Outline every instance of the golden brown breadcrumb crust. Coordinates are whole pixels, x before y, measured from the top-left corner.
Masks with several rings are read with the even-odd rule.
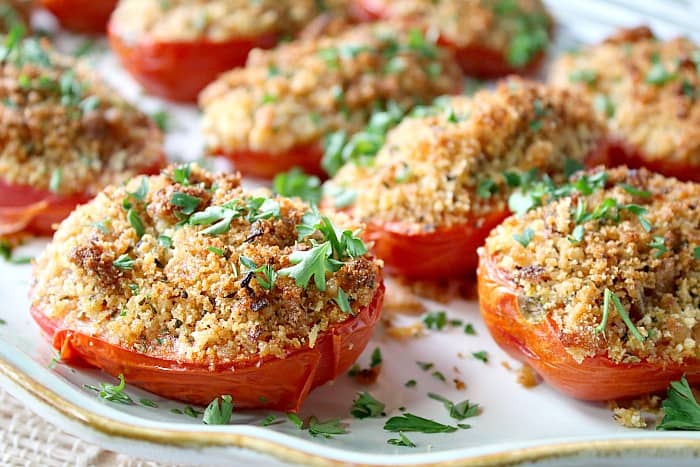
[[[682,182],[646,171],[620,168],[606,171],[605,187],[586,197],[576,194],[551,202],[520,217],[512,216],[493,231],[480,251],[481,261],[490,258],[521,295],[521,312],[534,323],[549,317],[558,327],[561,341],[576,360],[597,355],[606,355],[615,362],[634,363],[643,360],[662,363],[679,362],[700,356],[697,343],[700,333],[700,249],[695,250],[700,244],[700,185]],[[639,336],[623,322],[623,317],[611,302],[607,323],[603,318],[603,302],[606,288],[618,297]],[[610,208],[605,216],[586,220],[583,212],[592,213],[606,205]],[[585,209],[580,211],[579,199]]]
[[[225,41],[234,38],[253,38],[263,35],[281,36],[296,33],[315,17],[322,13],[330,11],[340,14],[344,13],[347,0],[325,0],[321,3],[317,0],[255,0],[121,0],[112,17],[112,25],[122,38],[135,41],[145,38],[161,41],[188,41],[205,39],[215,41]]]
[[[428,31],[437,32],[447,41],[459,47],[479,47],[501,52],[515,66],[525,65],[538,52],[543,51],[547,43],[548,30],[552,27],[552,21],[543,3],[539,0],[406,0],[399,1],[389,0],[372,0],[367,2],[379,7],[386,18],[399,18],[415,22],[424,26]],[[534,45],[531,41],[538,41],[538,45]],[[526,51],[522,47],[533,47]]]
[[[50,49],[48,45],[30,37],[19,43],[0,65],[0,179],[11,184],[26,185],[39,189],[49,189],[63,195],[76,193],[95,194],[109,183],[117,183],[146,170],[157,170],[162,158],[161,148],[162,136],[148,117],[123,99],[107,86],[86,65]]]
[[[203,91],[199,100],[204,112],[203,129],[208,146],[215,151],[231,152],[241,150],[263,151],[272,154],[282,153],[294,147],[312,144],[319,146],[324,135],[341,129],[353,134],[365,126],[373,109],[392,101],[405,109],[420,103],[428,103],[437,96],[456,91],[461,86],[461,74],[449,53],[436,47],[415,30],[408,32],[398,26],[380,23],[352,28],[338,35],[315,38],[281,46],[271,51],[254,50],[250,55],[246,67],[225,74]]]
[[[210,235],[203,233],[203,226],[187,224],[182,205],[174,206],[176,193],[185,194],[196,201],[195,213],[236,200],[246,201],[260,194],[243,191],[238,175],[210,174],[192,165],[188,183],[175,183],[173,168],[159,176],[135,178],[124,186],[108,187],[91,202],[78,208],[61,224],[52,242],[36,262],[32,290],[32,305],[66,328],[83,331],[119,346],[153,356],[174,356],[180,361],[217,363],[272,355],[282,357],[287,350],[314,344],[315,337],[330,325],[346,320],[350,315],[340,309],[335,300],[340,289],[347,293],[353,314],[370,303],[381,281],[380,265],[367,255],[345,260],[338,272],[328,273],[326,291],[319,291],[312,280],[306,288],[296,285],[293,278],[280,275],[269,291],[241,261],[242,255],[260,266],[268,265],[277,271],[290,265],[290,253],[311,248],[318,235],[299,240],[296,227],[309,208],[304,202],[279,197],[269,198],[279,206],[279,215],[251,222],[244,216],[232,220],[229,231]],[[129,203],[143,225],[143,235],[140,239],[123,203]],[[133,263],[126,268],[123,255]]]
[[[420,118],[407,118],[388,134],[386,142],[370,166],[347,164],[330,183],[346,189],[358,189],[352,209],[355,216],[363,221],[399,222],[409,230],[429,231],[439,227],[461,224],[489,213],[506,211],[510,189],[503,175],[507,171],[523,172],[534,169],[554,175],[562,174],[567,158],[582,163],[587,155],[596,148],[604,134],[592,111],[577,93],[517,79],[499,84],[496,90],[482,90],[470,98],[463,96],[448,99],[436,109],[437,115]]]
[[[554,64],[550,81],[559,85],[573,86],[587,93],[593,99],[601,119],[607,123],[612,134],[640,152],[647,161],[666,161],[700,167],[700,47],[688,39],[680,38],[667,41],[657,40],[648,28],[637,28],[630,30],[623,30],[600,44],[564,55]]]

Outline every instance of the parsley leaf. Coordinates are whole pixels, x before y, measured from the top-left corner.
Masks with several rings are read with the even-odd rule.
[[[350,412],[352,416],[359,419],[380,417],[384,415],[385,404],[379,401],[366,391],[359,393],[354,401]]]
[[[344,314],[345,313],[349,314],[353,312],[349,303],[348,296],[344,290],[340,288],[338,288],[337,295],[333,299]]]
[[[300,250],[296,251],[289,255],[289,260],[294,266],[287,267],[282,269],[278,272],[280,276],[288,276],[294,278],[296,285],[301,287],[306,288],[312,277],[318,290],[322,291],[326,291],[326,272],[336,272],[340,267],[343,264],[331,258],[332,252],[333,251],[330,242],[325,242],[305,251]]]
[[[473,352],[472,355],[475,359],[479,360],[485,363],[488,363],[488,356],[487,352],[482,350],[483,351]]]
[[[135,260],[131,258],[128,254],[123,254],[113,261],[113,266],[123,270],[129,270],[133,269],[133,267]]]
[[[410,432],[433,433],[449,433],[457,431],[457,428],[449,425],[447,425],[409,413],[405,413],[400,416],[391,417],[384,425],[384,430],[392,432]]]
[[[371,355],[370,362],[370,368],[374,368],[382,364],[383,360],[382,358],[381,349],[378,347],[373,350],[373,351]]]
[[[339,419],[332,419],[324,421],[320,421],[315,417],[312,416],[309,420],[308,432],[314,437],[321,436],[327,438],[331,438],[335,435],[347,434],[348,430],[341,424]]]
[[[275,192],[283,196],[290,197],[297,197],[311,204],[318,205],[320,202],[322,193],[321,182],[317,176],[306,174],[300,169],[296,167],[287,172],[278,174],[274,177],[273,184],[273,188]]]
[[[434,393],[428,393],[428,397],[442,403],[448,411],[451,417],[460,421],[477,415],[479,411],[479,404],[473,404],[467,399],[456,404],[442,396]]]
[[[416,447],[416,444],[415,444],[410,440],[401,432],[399,432],[399,438],[392,438],[388,440],[387,441],[388,444],[399,446],[410,447]]]
[[[657,427],[657,430],[688,430],[696,431],[700,430],[700,405],[696,400],[685,376],[682,376],[680,381],[674,381],[670,383],[670,387],[667,394],[667,398],[663,401],[662,406],[664,410],[664,416],[661,422]]]
[[[232,416],[233,406],[232,397],[229,395],[223,395],[213,400],[206,408],[203,415],[203,423],[209,425],[224,425],[229,423]]]
[[[513,239],[523,246],[525,249],[529,244],[534,236],[534,232],[531,228],[527,228],[520,234],[513,234]]]
[[[118,378],[120,382],[117,386],[107,383],[101,383],[99,388],[89,385],[85,385],[86,388],[96,391],[101,399],[116,403],[127,405],[132,405],[133,401],[130,396],[123,391],[125,387],[125,382],[123,374],[119,374]]]

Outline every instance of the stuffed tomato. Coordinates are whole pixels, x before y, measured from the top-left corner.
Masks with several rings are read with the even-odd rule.
[[[432,0],[413,0],[398,2],[387,0],[352,0],[351,10],[360,20],[395,19],[411,22],[424,30],[438,35],[440,44],[452,50],[465,73],[470,76],[487,79],[500,77],[515,73],[530,74],[536,71],[542,63],[554,24],[542,2],[538,0],[497,1],[469,0],[446,1],[436,2]]]
[[[612,141],[608,157],[610,166],[622,164],[632,167],[641,167],[683,180],[700,181],[700,81],[698,45],[686,38],[659,41],[648,28],[641,27],[620,31],[599,44],[587,47],[575,54],[566,54],[555,62],[550,81],[556,84],[578,88],[589,95],[602,121],[608,126]]]
[[[244,191],[237,175],[213,175],[193,165],[173,167],[159,176],[137,177],[124,186],[106,188],[95,200],[78,208],[59,228],[52,243],[36,263],[31,294],[33,317],[68,364],[91,364],[113,375],[123,374],[126,381],[160,395],[195,404],[205,404],[225,393],[233,396],[236,407],[297,411],[310,390],[342,374],[364,349],[379,318],[384,292],[381,266],[369,254],[347,217],[339,216],[331,220],[301,201]]]
[[[323,36],[281,46],[271,51],[256,51],[251,55],[245,68],[232,71],[222,76],[201,94],[200,103],[204,113],[203,130],[210,153],[230,158],[244,174],[267,178],[296,166],[317,174],[323,174],[324,137],[333,133],[347,137],[363,129],[369,122],[373,109],[391,106],[405,110],[421,103],[428,103],[439,95],[457,92],[461,87],[461,74],[450,54],[429,41],[417,30],[406,30],[394,25],[377,24],[354,27],[334,36]]]
[[[322,11],[321,5],[311,0],[294,1],[267,0],[252,2],[245,0],[220,0],[212,1],[190,0],[171,0],[167,2],[156,0],[122,0],[109,23],[110,44],[124,66],[147,92],[164,98],[182,101],[195,101],[200,91],[223,72],[245,65],[249,52],[255,48],[271,48],[282,38],[295,34]]]
[[[588,400],[606,400],[637,396],[666,389],[670,383],[685,374],[690,382],[700,382],[700,363],[695,338],[700,330],[694,317],[700,308],[700,301],[693,292],[700,280],[699,214],[697,208],[700,185],[682,182],[646,171],[622,168],[583,174],[571,184],[547,190],[544,204],[520,217],[511,217],[493,231],[479,253],[478,288],[481,313],[495,341],[512,356],[529,364],[553,387],[572,397]]]
[[[109,183],[117,183],[139,173],[157,173],[164,163],[161,151],[161,133],[148,117],[129,104],[108,87],[89,69],[70,57],[59,54],[35,39],[15,38],[9,42],[7,59],[0,66],[0,98],[4,103],[0,108],[0,117],[3,123],[0,127],[0,236],[27,233],[50,235],[53,231],[52,225],[64,219],[76,205],[86,202]]]
[[[52,13],[59,22],[61,26],[74,32],[85,33],[100,34],[105,32],[107,23],[113,11],[117,5],[118,0],[41,0],[41,5]]]
[[[577,94],[521,80],[512,80],[493,90],[482,91],[471,97],[455,97],[441,101],[433,110],[433,116],[406,118],[387,135],[386,142],[373,161],[347,164],[331,181],[327,193],[342,193],[339,197],[326,197],[324,204],[344,209],[367,225],[366,239],[372,243],[374,253],[384,261],[388,271],[413,279],[448,279],[473,274],[477,265],[476,251],[491,230],[510,214],[508,198],[515,188],[528,184],[543,176],[561,180],[572,167],[578,167],[595,158],[604,142],[604,134],[593,113]]]

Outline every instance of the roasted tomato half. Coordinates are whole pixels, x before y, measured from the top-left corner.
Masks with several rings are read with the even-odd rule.
[[[663,175],[676,178],[682,181],[700,182],[700,166],[696,165],[692,165],[686,162],[679,162],[658,157],[654,159],[648,157],[643,152],[621,140],[617,139],[610,144],[608,149],[606,165],[613,166],[617,166],[624,165],[631,168],[645,168]]]
[[[636,363],[615,363],[604,354],[586,358],[580,364],[568,353],[560,339],[560,333],[555,322],[547,317],[536,323],[526,320],[521,310],[522,295],[497,267],[488,252],[483,251],[480,257],[478,272],[478,292],[481,314],[494,340],[513,357],[532,366],[546,382],[560,391],[575,398],[594,401],[601,401],[642,395],[666,389],[670,381],[677,380],[684,374],[691,383],[700,383],[700,362],[685,362],[681,364],[662,364],[643,361]]]
[[[321,160],[324,152],[319,145],[307,145],[293,148],[285,153],[277,154],[270,154],[261,151],[239,150],[231,152],[219,151],[213,151],[214,154],[227,158],[233,162],[236,169],[245,175],[265,179],[271,179],[276,175],[296,167],[301,168],[304,172],[326,178],[326,174],[321,167]]]
[[[107,23],[111,14],[119,0],[41,0],[42,5],[50,11],[60,22],[61,26],[76,32],[97,34],[105,31]]]
[[[385,288],[382,284],[376,291],[371,303],[346,320],[330,327],[317,338],[314,346],[292,350],[283,358],[250,359],[220,365],[182,363],[169,355],[149,356],[117,346],[83,332],[65,329],[34,307],[31,311],[32,316],[60,353],[61,360],[72,365],[89,365],[98,367],[115,376],[122,374],[127,382],[165,397],[203,406],[222,394],[232,394],[237,408],[263,408],[282,411],[298,411],[311,390],[337,377],[352,365],[366,346],[379,319]]]
[[[121,61],[123,65],[148,93],[168,99],[191,102],[195,101],[200,91],[220,74],[233,68],[245,65],[249,52],[254,48],[271,48],[277,43],[277,35],[269,34],[254,38],[235,38],[225,41],[217,42],[204,39],[193,41],[162,42],[146,37],[134,42],[127,40],[121,36],[113,21],[109,23],[108,32],[111,47]]]
[[[495,227],[511,213],[506,211],[491,214],[483,218],[470,220],[462,224],[449,227],[441,227],[429,232],[410,232],[399,222],[381,224],[369,223],[364,234],[367,241],[375,243],[372,250],[377,257],[382,258],[388,271],[409,279],[439,280],[473,274],[478,262],[476,251],[491,231]]]

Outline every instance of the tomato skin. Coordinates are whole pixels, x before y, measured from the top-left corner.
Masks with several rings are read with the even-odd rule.
[[[76,32],[97,34],[104,33],[108,21],[112,12],[116,6],[119,0],[42,0],[41,3],[47,9],[58,19],[62,27]]]
[[[599,401],[638,396],[667,389],[671,381],[678,380],[685,373],[690,383],[700,383],[700,361],[687,361],[682,364],[663,364],[644,361],[637,363],[615,363],[604,354],[586,358],[579,364],[567,352],[560,339],[557,325],[548,317],[537,323],[528,322],[521,312],[516,287],[496,265],[487,251],[480,256],[477,278],[479,302],[482,316],[495,342],[514,358],[532,366],[546,382],[566,395],[582,400]]]
[[[493,79],[506,76],[510,74],[531,75],[535,74],[544,62],[545,54],[540,53],[533,57],[531,61],[522,67],[515,67],[510,64],[503,52],[474,44],[459,45],[442,35],[438,39],[438,44],[452,50],[459,65],[467,76],[483,79]],[[385,5],[375,0],[355,0],[351,3],[350,12],[358,21],[373,21],[383,19],[390,19]]]
[[[369,222],[363,235],[366,241],[374,243],[372,253],[385,262],[385,269],[397,275],[410,279],[435,280],[453,278],[473,274],[477,266],[477,248],[482,245],[491,230],[510,214],[506,211],[492,213],[478,221],[472,219],[465,223],[445,228],[439,228],[430,232],[408,232],[405,225],[399,222],[381,223]]]
[[[132,43],[122,38],[114,22],[108,24],[108,34],[111,47],[123,65],[148,93],[168,99],[186,102],[195,102],[200,91],[222,73],[231,69],[244,66],[250,51],[254,48],[271,48],[277,43],[277,35],[269,34],[254,38],[236,38],[221,42],[207,40],[162,42],[146,37]]]
[[[262,151],[240,150],[229,152],[214,149],[213,154],[224,157],[232,161],[236,169],[244,175],[265,179],[271,179],[279,173],[288,171],[294,167],[299,167],[307,173],[319,176],[323,179],[327,178],[327,174],[321,167],[321,160],[323,156],[323,150],[319,144],[310,144],[296,147],[282,154],[270,154]]]
[[[60,323],[54,322],[38,309],[32,307],[31,314],[44,333],[52,339],[53,346],[60,351],[61,358],[66,364],[95,366],[114,376],[123,374],[127,382],[164,397],[198,405],[206,405],[221,394],[232,394],[236,408],[263,408],[273,410],[297,412],[312,389],[333,379],[348,369],[365,348],[379,319],[384,295],[384,286],[382,281],[370,304],[345,321],[332,326],[318,337],[314,347],[307,347],[289,351],[284,358],[271,357],[214,365],[179,362],[172,356],[166,355],[150,357],[115,345],[80,332],[62,328]]]
[[[38,189],[25,185],[15,185],[7,183],[0,178],[0,237],[25,233],[40,236],[51,236],[55,230],[53,226],[59,223],[64,219],[79,205],[87,202],[94,196],[83,193],[68,195],[58,195],[46,190]],[[165,160],[162,156],[160,161],[140,173],[148,175],[157,174],[165,164]]]
[[[608,149],[607,160],[607,164],[611,166],[625,165],[631,168],[646,168],[654,172],[683,181],[700,182],[700,165],[694,165],[687,163],[680,163],[661,158],[653,159],[648,157],[640,150],[628,144],[620,139],[615,139],[610,145]]]

